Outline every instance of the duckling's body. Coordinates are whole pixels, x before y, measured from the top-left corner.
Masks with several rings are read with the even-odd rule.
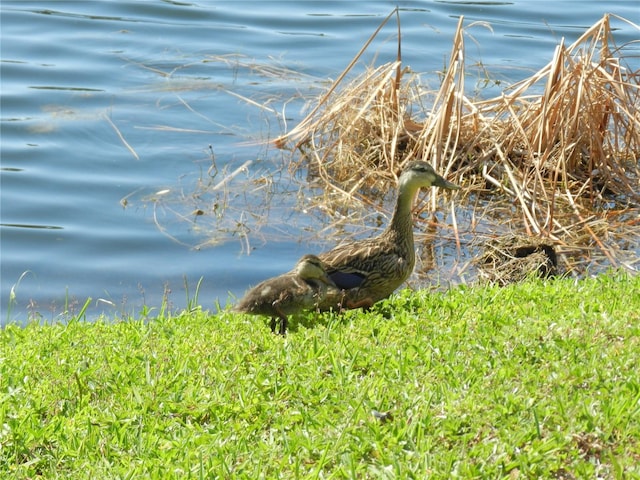
[[[287,328],[288,316],[316,308],[323,301],[329,289],[332,296],[337,296],[337,289],[327,274],[322,261],[316,255],[305,255],[297,263],[293,270],[284,274],[266,280],[249,290],[233,309],[238,312],[271,317],[271,330],[275,332],[277,319],[280,319],[280,333],[284,335]]]
[[[394,292],[412,273],[415,263],[415,254],[413,232],[412,203],[419,188],[433,186],[454,190],[461,188],[446,180],[435,172],[427,162],[415,161],[406,166],[399,179],[397,203],[390,224],[380,236],[373,238],[341,245],[318,256],[325,265],[327,274],[337,288],[327,293],[319,306],[319,310],[362,308],[367,308]]]

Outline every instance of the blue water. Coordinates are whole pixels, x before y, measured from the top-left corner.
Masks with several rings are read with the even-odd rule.
[[[471,78],[483,79],[481,65],[498,78],[516,82],[547,64],[561,36],[568,44],[609,11],[640,24],[637,1],[389,2],[193,2],[151,1],[37,2],[4,0],[0,3],[2,64],[0,251],[1,255],[0,321],[24,321],[30,318],[53,320],[78,311],[89,297],[87,316],[137,314],[144,305],[158,309],[166,298],[170,308],[183,308],[198,292],[197,302],[208,310],[227,303],[263,278],[288,270],[301,254],[330,248],[334,242],[317,233],[324,221],[300,208],[300,191],[287,176],[284,156],[263,143],[293,127],[302,117],[304,103],[337,77],[384,18],[398,5],[401,9],[403,61],[416,72],[435,72],[443,67],[460,14],[467,24],[487,21],[491,28],[479,25],[469,30],[466,59]],[[393,61],[396,53],[395,23],[389,23],[362,61]],[[637,39],[638,31],[621,22],[615,22],[618,45]],[[198,185],[216,185],[248,160],[249,168],[213,193]],[[268,210],[262,205],[266,191],[273,202]],[[201,208],[207,215],[192,215]]]

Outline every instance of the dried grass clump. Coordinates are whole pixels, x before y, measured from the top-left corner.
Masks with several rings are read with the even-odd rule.
[[[321,182],[323,194],[315,201],[331,214],[370,205],[395,184],[397,173],[406,162],[416,158],[428,159],[438,171],[467,187],[463,195],[476,201],[471,207],[487,213],[495,205],[511,204],[512,215],[493,220],[501,231],[520,231],[531,236],[545,237],[568,250],[599,248],[613,266],[618,266],[616,247],[606,241],[613,235],[628,240],[637,236],[639,228],[640,137],[639,86],[640,72],[629,71],[614,41],[608,14],[570,46],[559,44],[551,62],[531,77],[508,88],[499,97],[477,102],[465,97],[463,22],[461,17],[453,42],[450,60],[437,92],[422,90],[419,76],[403,70],[399,44],[397,60],[368,70],[345,85],[341,84],[390,15],[304,120],[293,130],[276,140],[278,147],[289,147],[303,155],[293,157],[294,168],[306,166],[311,177]],[[422,208],[435,209],[440,193],[434,192],[431,203]]]
[[[500,97],[476,104],[473,123],[480,127],[464,141],[467,157],[473,159],[468,168],[480,173],[487,182],[518,201],[527,231],[552,237],[572,227],[571,219],[584,223],[584,217],[606,202],[612,201],[624,206],[640,203],[640,193],[637,188],[640,177],[640,129],[638,72],[629,72],[612,53],[616,51],[607,15],[566,49],[562,42],[556,49],[553,60],[533,76],[513,86]],[[543,94],[534,93],[541,85]]]
[[[490,282],[504,285],[524,280],[530,276],[538,276],[544,278],[554,276],[558,273],[557,264],[557,255],[553,245],[541,239],[537,239],[522,235],[511,234],[495,238],[485,242],[483,252],[475,261],[480,277]]]

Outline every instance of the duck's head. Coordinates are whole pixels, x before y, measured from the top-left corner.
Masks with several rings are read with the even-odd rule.
[[[461,188],[457,185],[448,181],[437,173],[429,163],[422,161],[415,161],[408,164],[400,175],[399,182],[400,188],[406,185],[412,185],[414,188],[427,187],[433,186],[451,190],[457,190]]]

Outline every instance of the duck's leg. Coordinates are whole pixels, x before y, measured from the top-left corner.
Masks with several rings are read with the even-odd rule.
[[[272,316],[270,320],[270,326],[272,333],[275,333],[276,327],[276,321],[277,321],[275,316]]]
[[[337,306],[338,306],[338,313],[342,313],[344,310],[348,310],[361,308],[366,311],[370,309],[374,303],[370,297],[363,298],[357,301],[354,301],[348,298],[349,294],[348,290],[342,290],[342,295],[340,301]]]
[[[356,302],[354,302],[347,300],[346,305],[348,310],[349,309],[354,309],[361,308],[366,311],[370,309],[374,303],[371,298],[366,298]]]

